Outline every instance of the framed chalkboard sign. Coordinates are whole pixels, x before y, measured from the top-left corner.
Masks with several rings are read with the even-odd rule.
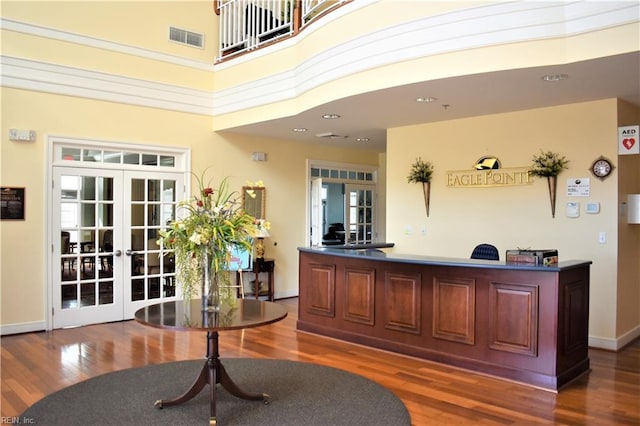
[[[0,187],[0,220],[25,220],[25,188],[7,187]]]

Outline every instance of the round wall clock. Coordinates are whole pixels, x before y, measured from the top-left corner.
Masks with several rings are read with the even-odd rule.
[[[606,158],[602,156],[595,160],[591,167],[591,172],[599,179],[603,180],[610,175],[614,168],[610,160],[606,159]]]

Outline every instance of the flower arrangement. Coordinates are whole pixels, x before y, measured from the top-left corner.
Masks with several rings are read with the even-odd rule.
[[[407,178],[408,183],[426,183],[430,182],[434,171],[433,166],[430,162],[424,162],[419,156],[411,167],[410,173]]]
[[[166,230],[161,231],[158,243],[169,249],[174,249],[177,268],[177,278],[181,283],[185,300],[191,298],[201,281],[204,267],[208,266],[215,279],[229,280],[228,274],[218,272],[228,270],[232,247],[239,247],[250,251],[253,236],[258,232],[257,220],[252,216],[244,212],[238,192],[229,190],[228,178],[223,179],[217,189],[204,184],[204,172],[200,177],[196,176],[199,188],[198,195],[187,201],[180,202],[178,206],[188,212],[183,218],[173,221]]]
[[[541,151],[540,155],[534,155],[533,159],[533,163],[529,170],[529,173],[534,176],[543,177],[553,177],[558,175],[562,171],[568,168],[569,161],[563,156],[561,158],[559,154],[549,151],[545,152]]]

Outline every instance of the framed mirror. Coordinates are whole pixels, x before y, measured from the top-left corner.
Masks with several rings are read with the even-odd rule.
[[[266,191],[266,187],[246,186],[242,186],[242,206],[246,213],[258,219],[265,219]],[[255,196],[251,196],[252,192]]]

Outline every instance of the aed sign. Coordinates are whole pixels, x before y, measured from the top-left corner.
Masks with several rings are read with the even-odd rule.
[[[618,128],[618,135],[619,155],[640,154],[640,144],[639,140],[640,132],[640,126],[627,126]]]

